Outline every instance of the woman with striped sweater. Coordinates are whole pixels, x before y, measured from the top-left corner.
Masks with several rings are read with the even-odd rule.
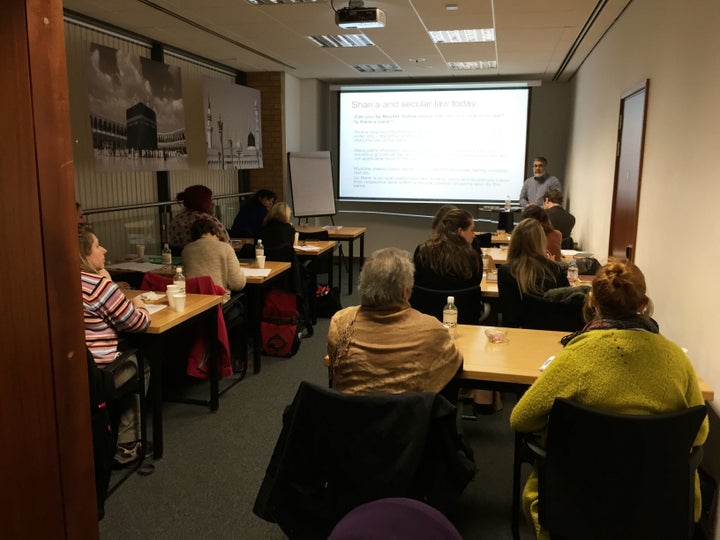
[[[78,232],[86,344],[99,367],[112,369],[115,386],[118,388],[137,374],[137,360],[133,354],[118,365],[112,364],[120,354],[118,347],[118,332],[143,332],[150,323],[149,314],[140,298],[128,299],[117,285],[111,280],[108,272],[104,267],[106,249],[102,247],[89,226],[81,226]],[[129,395],[121,399],[119,405],[121,412],[118,429],[118,443],[114,460],[120,465],[125,465],[136,460],[142,451],[140,441],[140,425],[139,396]],[[150,371],[146,369],[145,377],[146,389]]]

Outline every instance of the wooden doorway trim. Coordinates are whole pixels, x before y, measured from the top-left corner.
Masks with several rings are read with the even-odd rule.
[[[642,171],[648,90],[650,80],[646,80],[626,91],[621,95],[619,119],[610,232],[608,255],[620,259],[634,260]]]

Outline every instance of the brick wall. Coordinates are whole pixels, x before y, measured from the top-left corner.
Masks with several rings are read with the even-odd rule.
[[[263,188],[273,190],[278,196],[278,201],[287,199],[285,192],[287,170],[286,163],[285,127],[285,112],[284,108],[285,94],[284,74],[280,72],[254,72],[246,74],[246,86],[259,90],[261,94],[261,113],[263,156],[263,169],[250,170],[250,186],[253,191]]]

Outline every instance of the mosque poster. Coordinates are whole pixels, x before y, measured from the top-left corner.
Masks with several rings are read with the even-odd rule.
[[[185,120],[180,68],[155,61],[121,50],[97,44],[92,42],[89,47],[86,67],[93,152],[97,171],[150,171],[187,169],[187,151],[185,133]]]
[[[206,162],[209,169],[257,169],[263,167],[261,127],[261,100],[260,91],[215,78],[205,77],[203,81],[203,92]]]

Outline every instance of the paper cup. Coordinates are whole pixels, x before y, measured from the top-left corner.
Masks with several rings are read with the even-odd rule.
[[[256,259],[257,267],[261,269],[265,267],[265,263],[266,257],[264,256],[257,256]]]
[[[178,312],[182,312],[185,308],[186,298],[186,293],[177,293],[173,295],[173,300],[174,304],[173,309]]]
[[[135,244],[136,253],[139,258],[143,258],[145,254],[145,245],[143,244],[137,244],[136,246]]]
[[[166,294],[168,302],[169,307],[172,308],[174,307],[174,295],[179,293],[180,288],[176,285],[167,285]]]

